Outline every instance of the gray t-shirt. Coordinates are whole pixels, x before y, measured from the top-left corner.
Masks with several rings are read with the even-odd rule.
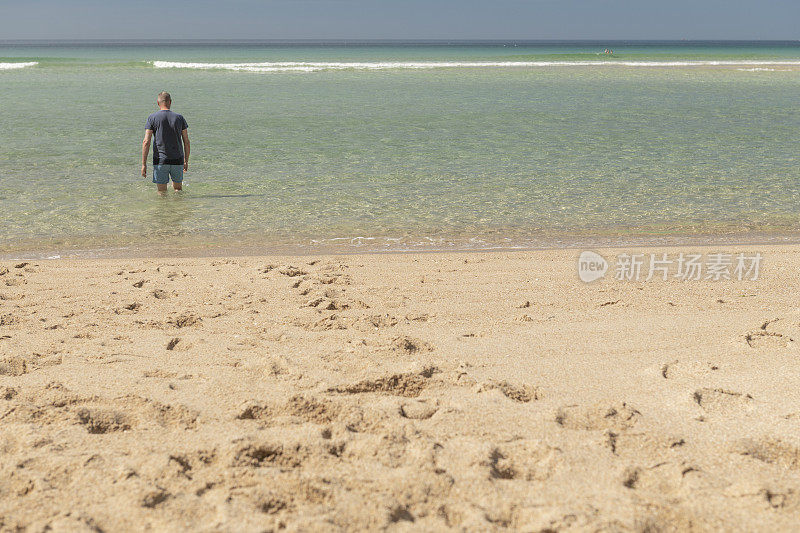
[[[183,130],[188,128],[188,124],[182,115],[173,112],[169,110],[159,110],[148,117],[145,129],[154,131],[153,165],[168,164],[183,165],[184,157],[181,134]]]

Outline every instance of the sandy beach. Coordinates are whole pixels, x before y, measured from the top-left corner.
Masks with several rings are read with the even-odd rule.
[[[576,250],[517,252],[218,258],[24,261],[0,263],[0,531],[277,531],[437,530],[606,531],[789,531],[797,527],[800,505],[800,312],[798,305],[800,246],[736,247],[723,250],[764,254],[758,281],[619,281],[611,275],[587,285],[578,279]],[[640,252],[708,252],[667,248]],[[599,250],[608,259],[621,250]]]

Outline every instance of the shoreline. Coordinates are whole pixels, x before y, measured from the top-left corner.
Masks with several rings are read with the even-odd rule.
[[[0,261],[73,259],[78,260],[100,259],[203,258],[284,256],[289,257],[407,254],[484,253],[501,252],[526,252],[595,249],[637,249],[641,248],[718,247],[789,246],[800,245],[800,233],[760,233],[744,235],[726,234],[671,235],[622,236],[618,237],[571,237],[542,239],[541,243],[513,245],[472,243],[469,247],[464,242],[447,245],[436,244],[391,248],[387,245],[369,244],[302,245],[288,244],[257,245],[249,243],[236,246],[224,246],[220,244],[188,246],[177,248],[173,245],[126,247],[81,248],[61,249],[51,247],[13,251],[0,251]],[[370,241],[378,238],[354,237],[328,240]]]

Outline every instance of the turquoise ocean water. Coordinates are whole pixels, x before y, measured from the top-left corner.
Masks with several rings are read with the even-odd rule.
[[[633,243],[800,241],[800,113],[800,43],[51,43],[0,43],[0,257],[399,250],[475,249]],[[187,117],[193,150],[184,193],[159,198],[151,181],[138,175],[145,120],[161,89],[173,93],[173,109]]]

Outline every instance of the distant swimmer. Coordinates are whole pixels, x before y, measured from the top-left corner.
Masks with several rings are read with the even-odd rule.
[[[604,51],[605,54],[609,55],[613,55],[613,50],[606,48]]]
[[[156,103],[160,110],[148,116],[142,148],[142,159],[141,176],[146,177],[147,159],[152,139],[156,139],[153,149],[153,183],[157,184],[159,194],[165,193],[171,177],[175,191],[182,190],[183,173],[188,170],[188,164],[190,149],[187,123],[183,116],[171,111],[171,95],[165,91],[158,94]]]

